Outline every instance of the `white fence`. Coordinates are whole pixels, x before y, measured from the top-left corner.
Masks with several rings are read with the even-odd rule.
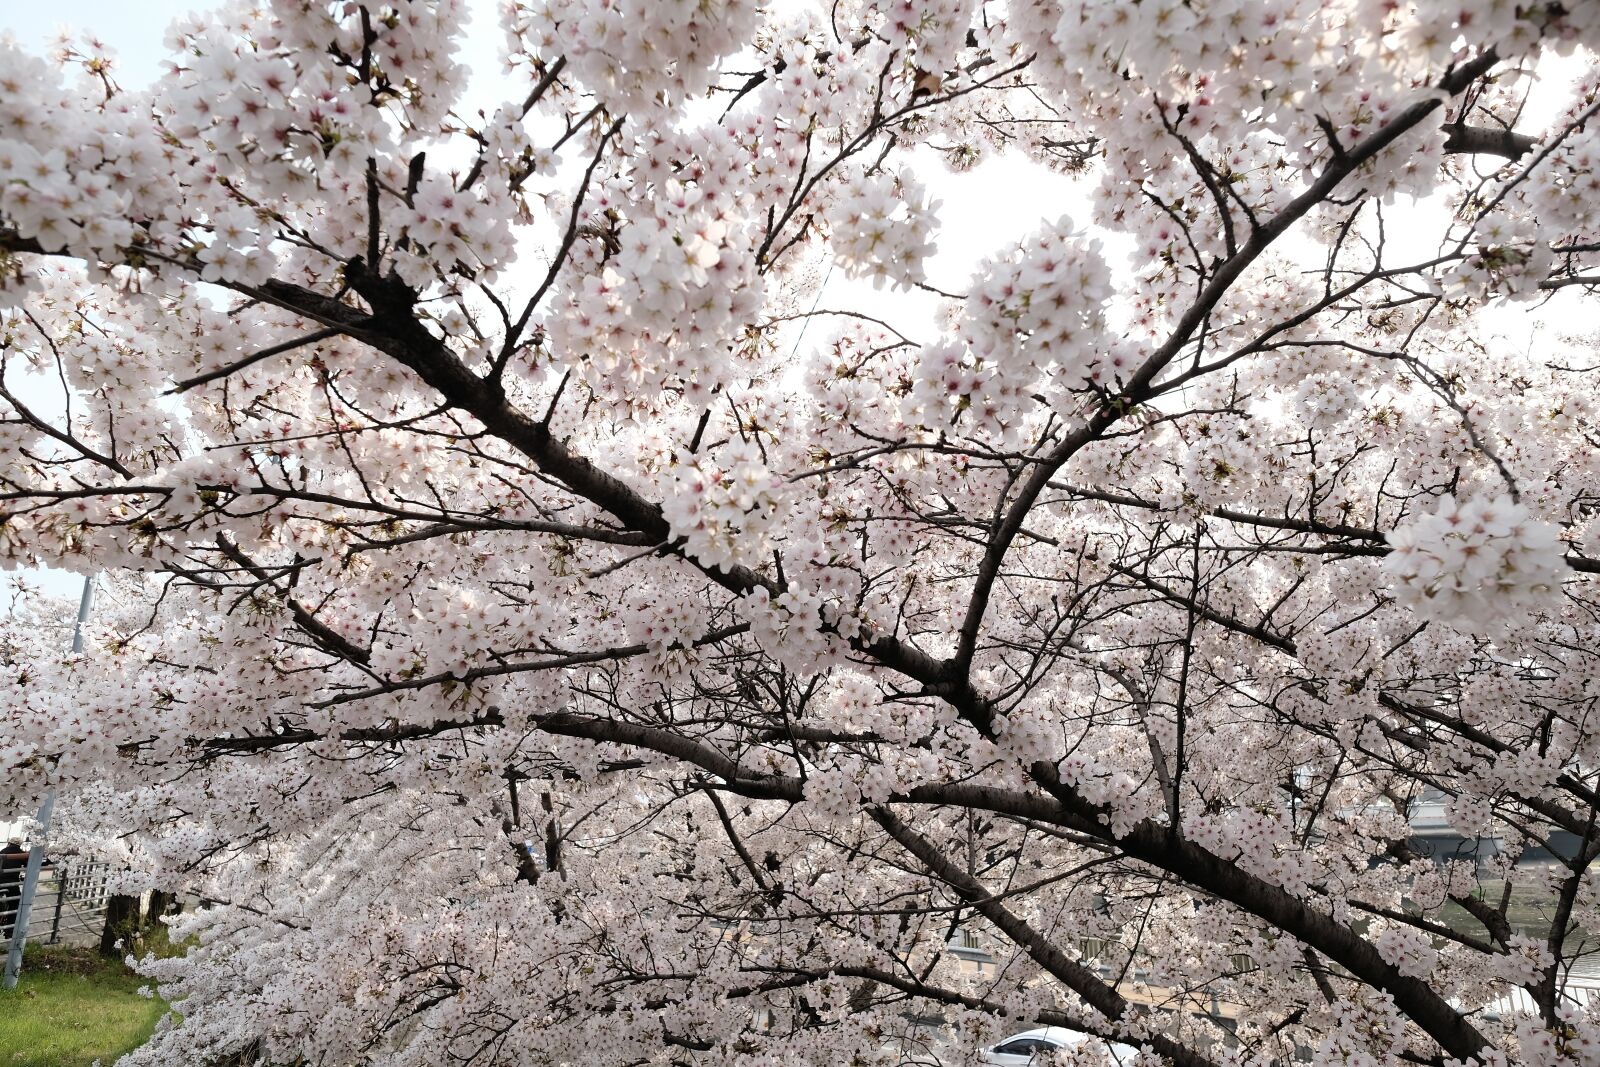
[[[1600,1007],[1600,975],[1568,975],[1562,987],[1561,997],[1566,1002],[1580,1006]],[[1538,1009],[1531,995],[1519,986],[1496,1000],[1488,1009],[1491,1014],[1502,1015],[1520,1012],[1538,1015]]]

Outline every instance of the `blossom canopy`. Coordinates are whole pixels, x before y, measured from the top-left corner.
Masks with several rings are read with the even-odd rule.
[[[15,811],[58,789],[65,847],[113,859],[128,883],[203,897],[174,927],[186,955],[141,963],[175,1011],[125,1065],[894,1064],[925,1051],[949,1061],[1022,1028],[1063,1027],[1088,1035],[1073,1063],[1103,1063],[1108,1043],[1140,1048],[1141,1067],[1260,1067],[1287,1062],[1545,1067],[1596,1063],[1600,1013],[1567,993],[1600,945],[1600,606],[1594,290],[1600,286],[1600,4],[1488,0],[839,0],[765,5],[748,0],[236,0],[172,23],[162,75],[128,86],[99,40],[70,37],[49,54],[0,38],[0,553],[21,589],[0,632],[0,793]],[[97,576],[104,592],[80,653],[66,653],[62,606],[27,588],[37,565]],[[1426,803],[1480,851],[1430,856],[1407,822]],[[472,68],[486,26],[504,63]],[[954,937],[982,944],[990,963],[965,967]]]

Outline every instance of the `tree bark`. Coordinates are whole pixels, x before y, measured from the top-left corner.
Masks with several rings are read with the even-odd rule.
[[[144,918],[139,895],[112,894],[108,897],[106,912],[99,949],[101,956],[120,960],[131,947],[131,941],[141,930]]]

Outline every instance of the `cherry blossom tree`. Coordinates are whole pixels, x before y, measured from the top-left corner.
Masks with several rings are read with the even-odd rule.
[[[118,592],[75,657],[38,633],[43,605],[6,623],[0,745],[6,803],[20,809],[52,786],[146,884],[206,901],[176,923],[188,955],[144,965],[179,1011],[127,1064],[893,1064],[918,1040],[909,1019],[940,1016],[956,1039],[946,1061],[1024,1025],[1062,1025],[1182,1067],[1281,1063],[1600,1064],[1600,1015],[1562,994],[1600,929],[1600,618],[1593,290],[1600,285],[1600,4],[1536,0],[853,0],[765,7],[745,0],[515,0],[498,6],[510,99],[474,99],[462,58],[463,0],[257,0],[174,24],[166,73],[148,89],[121,85],[99,41],[73,38],[48,58],[0,43],[0,547],[9,563],[105,574]],[[1005,154],[1059,173],[1030,237],[982,250],[964,277],[938,271],[940,219],[985,205],[940,201],[945,178]],[[1488,865],[1419,855],[1406,816],[1423,794],[1440,796],[1456,829],[1499,842]],[[988,942],[997,966],[972,974],[946,948],[956,930]],[[1536,924],[1510,914],[1514,893],[1541,902]],[[1195,1004],[1231,1004],[1229,1029]]]

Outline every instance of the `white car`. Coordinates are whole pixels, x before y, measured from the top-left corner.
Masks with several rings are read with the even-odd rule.
[[[979,1062],[997,1067],[1037,1067],[1045,1061],[1040,1054],[1075,1047],[1093,1039],[1081,1033],[1061,1027],[1052,1027],[1034,1029],[1013,1035],[994,1045],[979,1050]],[[1129,1045],[1105,1042],[1105,1047],[1109,1050],[1111,1062],[1125,1067],[1133,1063],[1138,1051]]]

